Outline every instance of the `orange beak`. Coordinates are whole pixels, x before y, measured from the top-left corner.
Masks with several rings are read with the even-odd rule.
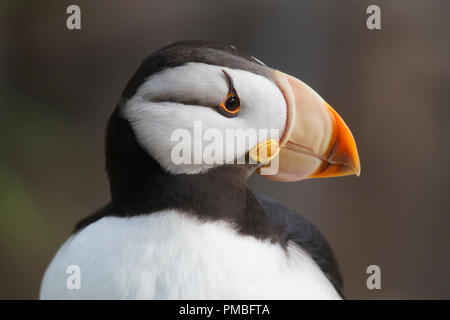
[[[274,73],[275,81],[285,97],[287,105],[287,121],[285,131],[279,144],[280,148],[277,158],[278,164],[278,172],[273,175],[266,175],[269,179],[286,182],[303,180],[309,178],[317,178],[334,177],[360,174],[360,161],[355,141],[349,129],[343,120],[332,107],[327,104],[318,94],[303,82],[291,76],[275,70]]]

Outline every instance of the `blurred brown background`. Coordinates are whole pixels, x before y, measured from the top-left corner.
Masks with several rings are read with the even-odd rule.
[[[362,165],[362,176],[284,184],[253,176],[248,183],[253,189],[266,193],[298,211],[319,226],[333,247],[342,270],[347,298],[369,299],[392,298],[450,298],[450,187],[450,107],[450,1],[233,1],[76,1],[8,1],[0,5],[0,288],[0,298],[37,298],[42,273],[55,252],[71,232],[76,222],[109,200],[108,187],[104,167],[103,141],[106,122],[127,81],[144,58],[155,50],[173,41],[191,39],[211,40],[234,45],[264,61],[268,65],[299,77],[321,94],[345,119],[357,139]],[[81,6],[82,31],[69,31],[66,27],[66,8],[70,3]],[[366,7],[377,3],[381,8],[382,31],[371,31],[366,28]],[[382,273],[382,289],[371,291],[366,288],[366,267],[372,264],[380,265]]]

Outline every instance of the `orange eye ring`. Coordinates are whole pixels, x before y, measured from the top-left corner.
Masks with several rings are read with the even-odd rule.
[[[224,100],[219,106],[222,110],[229,114],[230,114],[234,115],[238,113],[240,109],[240,102],[239,98],[236,93],[230,92],[229,92]]]
[[[233,79],[231,77],[225,70],[221,70],[225,75],[228,81],[229,87],[229,91],[226,97],[222,103],[219,106],[221,113],[227,116],[235,117],[239,111],[240,109],[240,100],[234,87]]]

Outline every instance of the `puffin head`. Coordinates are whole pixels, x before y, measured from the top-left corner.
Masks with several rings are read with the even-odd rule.
[[[359,159],[354,138],[343,120],[319,95],[303,82],[280,71],[272,69],[253,57],[239,51],[235,47],[200,41],[187,41],[172,44],[150,55],[142,64],[127,85],[107,128],[107,168],[111,179],[131,180],[146,174],[157,167],[167,175],[189,175],[206,174],[219,168],[242,166],[250,173],[256,170],[277,164],[275,171],[265,176],[276,181],[297,181],[309,178],[343,176],[361,173]],[[251,136],[240,149],[234,142],[239,134]],[[150,170],[148,163],[150,158],[152,163]],[[129,171],[135,171],[135,176]]]

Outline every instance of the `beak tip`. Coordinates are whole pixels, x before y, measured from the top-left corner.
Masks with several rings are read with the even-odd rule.
[[[355,177],[359,177],[361,173],[361,169],[359,157],[355,148],[355,152],[351,162],[347,164],[348,168],[351,168],[351,174],[357,176]]]
[[[359,177],[361,172],[360,159],[355,140],[350,130],[344,121],[338,113],[327,103],[326,104],[327,109],[334,123],[336,132],[336,137],[337,141],[339,141],[337,149],[333,151],[335,151],[334,158],[342,160],[337,162],[343,163],[347,168],[351,169],[351,173]]]
[[[359,177],[361,173],[361,167],[358,153],[355,147],[355,155],[353,159],[354,159],[353,166],[353,172],[356,177]]]

